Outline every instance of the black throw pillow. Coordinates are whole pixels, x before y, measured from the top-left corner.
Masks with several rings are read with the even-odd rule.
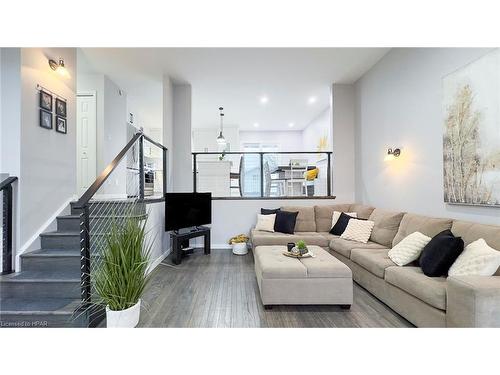
[[[338,220],[334,226],[331,229],[329,233],[331,234],[340,236],[345,230],[347,226],[350,219],[357,219],[342,212]]]
[[[280,208],[274,209],[269,209],[261,208],[261,214],[264,215],[276,214],[279,210],[280,212]]]
[[[439,233],[424,247],[419,260],[419,264],[426,276],[435,277],[446,276],[449,269],[464,249],[464,241],[459,237],[455,237],[449,229]]]
[[[298,212],[291,212],[279,210],[276,213],[276,217],[275,224],[274,228],[276,232],[279,232],[289,234],[294,234],[294,231]]]

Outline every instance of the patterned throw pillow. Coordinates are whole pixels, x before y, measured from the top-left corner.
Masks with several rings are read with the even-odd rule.
[[[276,216],[276,214],[271,214],[267,215],[257,214],[257,223],[255,227],[255,231],[256,230],[271,232],[275,232],[274,228]]]
[[[347,226],[345,230],[340,237],[341,238],[358,242],[367,243],[371,235],[374,225],[373,221],[366,220],[350,219]]]
[[[484,239],[481,238],[469,244],[462,253],[456,260],[450,268],[448,272],[448,276],[491,276],[496,273],[497,270],[500,266],[500,251],[494,249],[489,246]]]
[[[403,266],[408,264],[418,259],[425,246],[428,244],[431,238],[419,232],[413,232],[402,240],[388,252],[388,256],[393,262],[399,266]]]

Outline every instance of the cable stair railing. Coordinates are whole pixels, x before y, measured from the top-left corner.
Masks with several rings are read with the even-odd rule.
[[[90,327],[99,325],[105,315],[103,309],[93,304],[96,296],[92,286],[92,274],[99,266],[101,259],[101,255],[106,245],[106,239],[113,225],[120,226],[130,219],[144,220],[148,217],[147,204],[163,201],[167,187],[166,183],[167,169],[167,148],[147,136],[141,132],[137,132],[80,198],[77,202],[71,204],[72,215],[79,215],[80,229],[80,294],[81,304],[75,314],[79,315],[84,314]]]

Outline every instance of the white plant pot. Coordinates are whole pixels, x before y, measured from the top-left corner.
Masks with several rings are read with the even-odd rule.
[[[248,243],[234,243],[236,244],[232,244],[233,254],[238,255],[245,255],[248,253],[247,244]]]
[[[141,299],[137,303],[131,307],[127,309],[118,311],[113,311],[109,309],[109,306],[106,306],[106,310],[107,328],[132,328],[136,327],[139,321],[140,313]]]

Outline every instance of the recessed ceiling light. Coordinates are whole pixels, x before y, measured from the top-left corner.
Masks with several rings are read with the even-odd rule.
[[[259,126],[259,123],[255,123],[252,125],[256,128],[260,127]]]
[[[263,104],[266,104],[269,100],[267,96],[263,96],[260,98],[260,102]]]
[[[291,128],[294,127],[295,124],[292,122],[291,122],[287,125]]]
[[[318,99],[314,96],[310,96],[312,97],[309,97],[308,102],[310,104],[312,104],[316,102],[317,100]]]

